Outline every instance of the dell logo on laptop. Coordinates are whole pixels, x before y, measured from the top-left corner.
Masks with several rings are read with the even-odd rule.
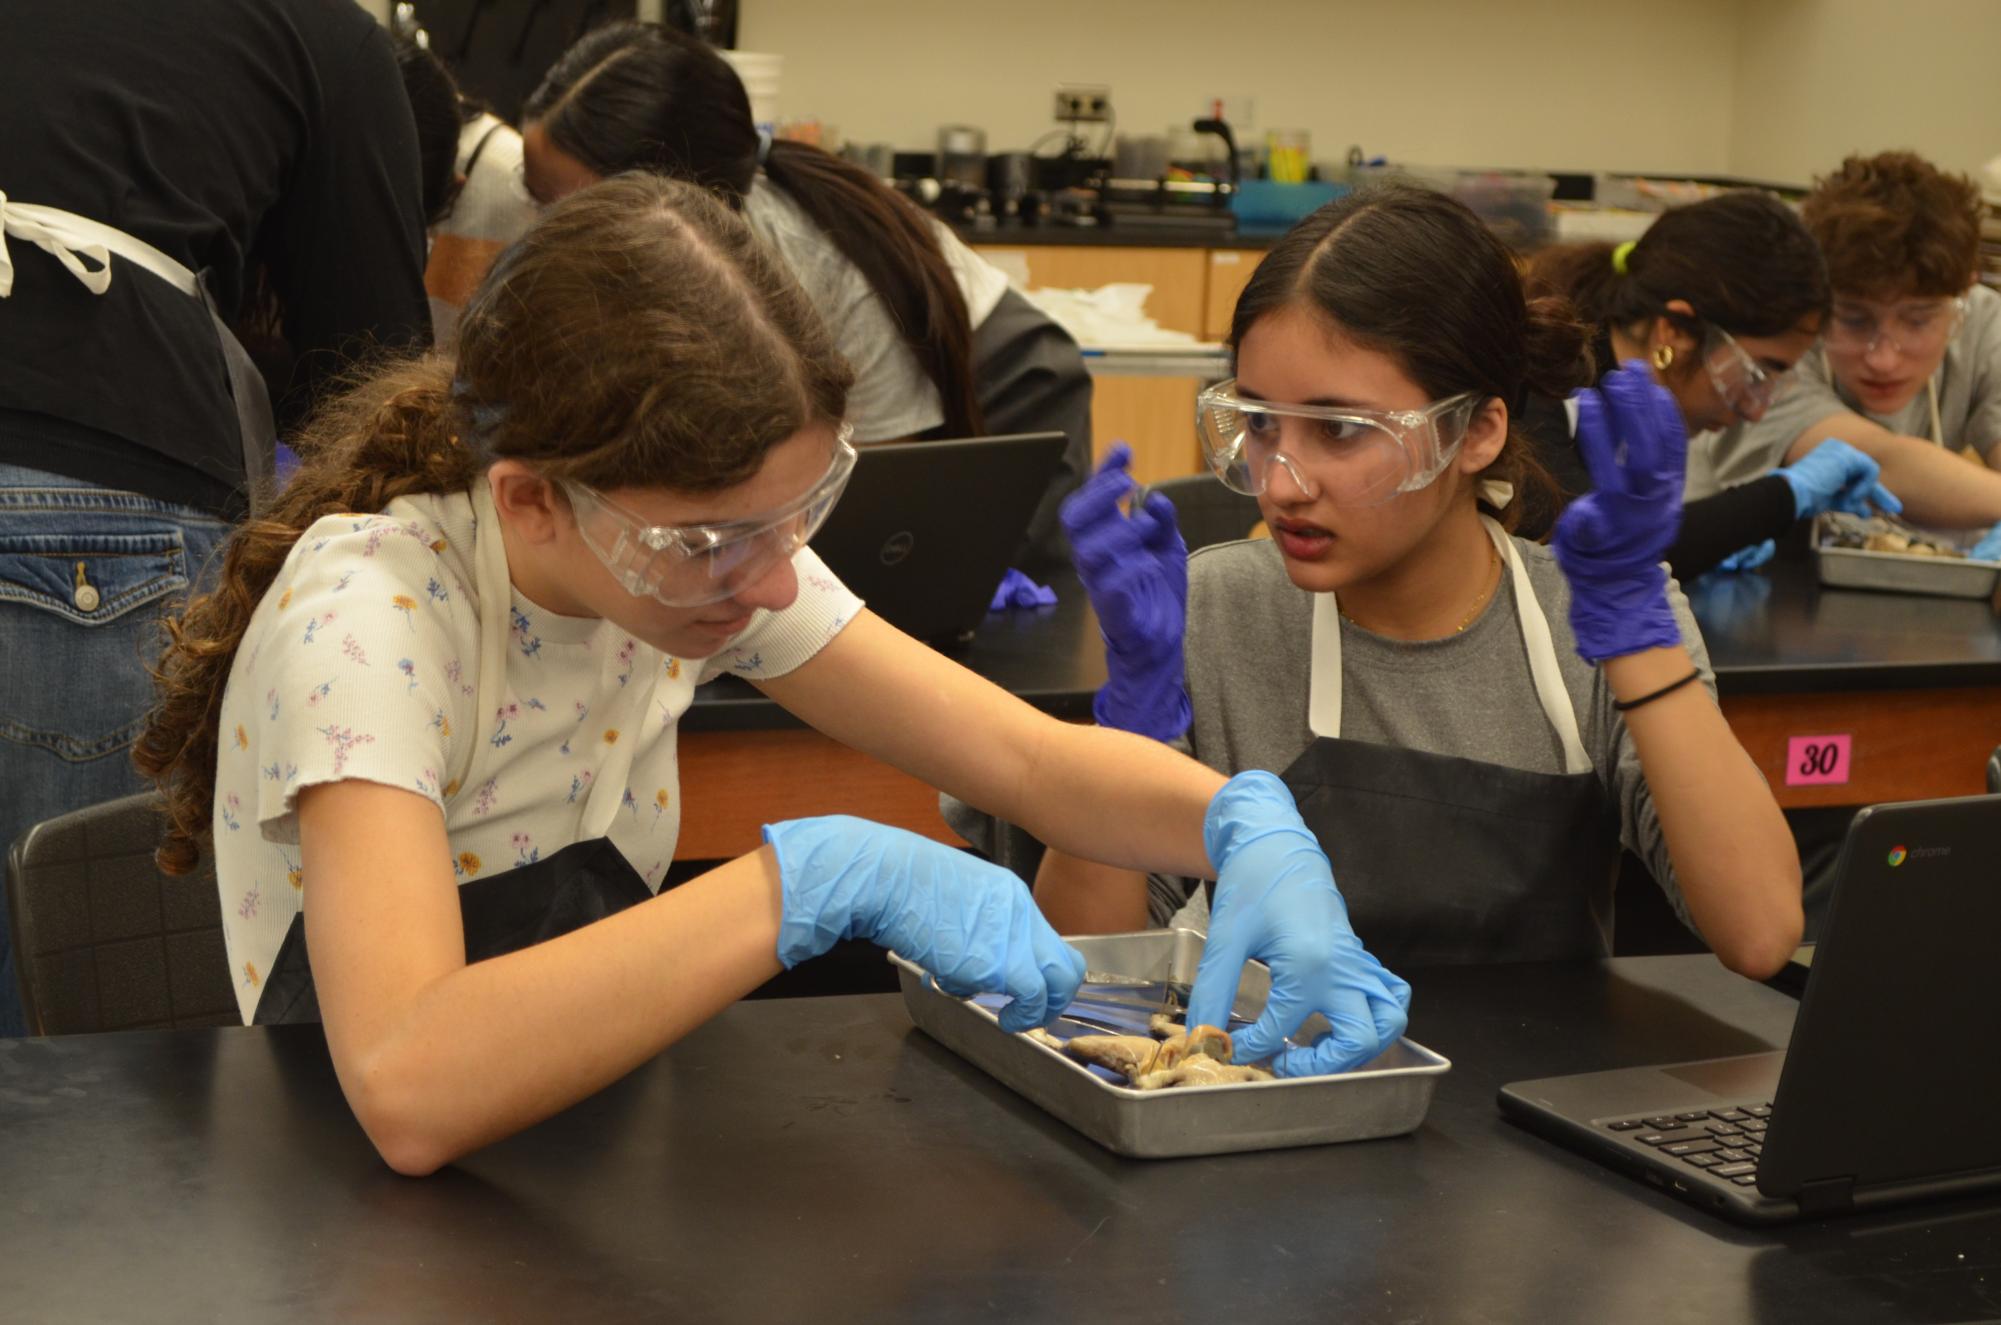
[[[914,549],[914,535],[907,531],[903,531],[892,536],[884,542],[878,553],[879,560],[886,566],[894,566],[906,559]]]

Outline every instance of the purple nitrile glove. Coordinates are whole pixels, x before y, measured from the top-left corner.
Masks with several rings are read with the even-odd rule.
[[[1187,553],[1170,500],[1153,493],[1127,513],[1120,503],[1137,488],[1129,473],[1131,451],[1117,442],[1099,468],[1061,506],[1061,520],[1073,550],[1074,563],[1099,622],[1106,649],[1108,680],[1093,701],[1097,723],[1169,742],[1187,731],[1193,715],[1185,686],[1183,652],[1187,591]]]
[[[1275,774],[1255,770],[1237,774],[1214,795],[1205,816],[1204,840],[1218,879],[1208,932],[1188,1006],[1186,1024],[1227,1027],[1246,961],[1261,958],[1270,969],[1270,987],[1264,1009],[1254,1024],[1232,1033],[1237,1061],[1256,1062],[1268,1057],[1279,1076],[1308,1076],[1347,1070],[1369,1061],[1399,1040],[1406,1026],[1411,994],[1410,985],[1384,968],[1355,935],[1325,852],[1299,816],[1292,794]],[[1332,1032],[1311,1046],[1289,1046],[1285,1039],[1316,1011],[1327,1018]]]
[[[1760,543],[1745,547],[1723,559],[1714,567],[1714,571],[1723,573],[1746,572],[1757,568],[1769,562],[1775,554],[1776,548],[1775,540],[1767,539]]]
[[[989,612],[999,612],[1011,609],[1053,606],[1058,600],[1053,590],[1037,583],[1020,570],[1011,568],[1006,572],[991,601]]]
[[[1835,510],[1864,517],[1880,510],[1894,515],[1902,511],[1902,502],[1879,482],[1880,466],[1872,457],[1839,439],[1829,438],[1818,444],[1793,465],[1772,471],[1786,480],[1794,493],[1797,519]]]
[[[1571,589],[1570,619],[1580,656],[1591,663],[1683,642],[1666,593],[1667,571],[1662,561],[1679,528],[1687,435],[1678,406],[1643,363],[1631,362],[1607,376],[1599,388],[1578,391],[1577,444],[1593,480],[1594,490],[1572,503],[1559,519],[1550,545]]]

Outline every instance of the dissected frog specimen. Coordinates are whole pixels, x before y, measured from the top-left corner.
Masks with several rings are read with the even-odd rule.
[[[1959,552],[1939,544],[1897,532],[1868,535],[1862,544],[1866,551],[1898,553],[1907,555],[1937,557],[1960,557]]]
[[[1153,1090],[1188,1085],[1211,1085],[1272,1079],[1271,1071],[1261,1067],[1231,1063],[1233,1049],[1228,1033],[1213,1026],[1197,1026],[1190,1031],[1164,1014],[1156,1014],[1148,1024],[1154,1038],[1132,1035],[1084,1035],[1064,1041],[1038,1028],[1028,1036],[1083,1062],[1099,1065],[1123,1075],[1136,1090]]]
[[[1829,517],[1830,533],[1825,545],[1846,548],[1858,548],[1865,551],[1927,557],[1963,559],[1965,554],[1962,550],[1910,526],[1892,522],[1876,517],[1845,517]]]

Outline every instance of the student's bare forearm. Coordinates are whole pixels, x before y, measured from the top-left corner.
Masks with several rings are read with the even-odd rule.
[[[350,1102],[388,1163],[406,1173],[425,1173],[566,1108],[623,1076],[776,973],[777,870],[768,848],[612,917],[541,945],[451,971],[426,984],[388,1017],[336,1047],[336,1062]]]
[[[1158,742],[1123,732],[1057,721],[969,670],[951,663],[864,611],[814,658],[788,675],[759,682],[769,695],[822,732],[1077,855],[1134,868],[1201,876],[1210,868],[1202,844],[1202,818],[1223,777]]]
[[[2001,473],[1992,467],[1974,467],[1929,440],[1894,433],[1859,415],[1848,413],[1825,418],[1801,433],[1788,450],[1788,462],[1796,461],[1828,437],[1845,441],[1874,458],[1881,469],[1880,482],[1903,502],[1903,516],[1914,523],[1944,529],[1963,529],[1989,526],[2001,521]],[[1989,466],[1994,466],[2001,447],[1989,454]]]
[[[1145,874],[1076,857],[1052,848],[1044,853],[1034,886],[1034,896],[1046,919],[1061,935],[1118,933],[1147,928],[1149,918],[1147,878]]]
[[[1048,722],[1030,760],[1015,821],[1049,846],[1102,863],[1137,870],[1206,878],[1213,874],[1202,836],[1208,805],[1225,780],[1221,774],[1156,741],[1114,729]]]
[[[1780,968],[1798,942],[1801,924],[1799,864],[1791,835],[1761,774],[1742,749],[1707,690],[1696,682],[1626,713],[1626,728],[1638,752],[1684,900],[1700,932],[1728,967],[1761,978]],[[1621,701],[1637,700],[1687,675],[1694,665],[1685,650],[1676,646],[1613,659],[1603,665],[1607,680]]]

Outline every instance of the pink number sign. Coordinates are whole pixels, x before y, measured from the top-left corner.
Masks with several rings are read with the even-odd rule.
[[[1843,785],[1849,782],[1852,741],[1851,734],[1795,736],[1788,739],[1785,782],[1787,786]]]

